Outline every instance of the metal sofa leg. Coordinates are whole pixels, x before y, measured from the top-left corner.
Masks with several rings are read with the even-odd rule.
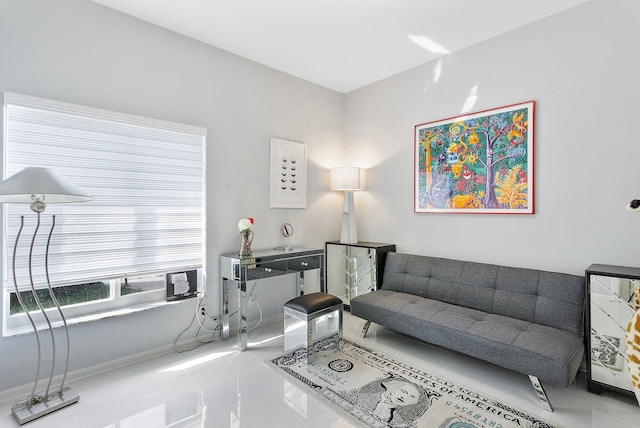
[[[362,338],[366,337],[367,332],[371,323],[371,321],[366,321],[363,327],[362,332],[361,334]]]
[[[541,383],[537,377],[532,375],[529,375],[530,380],[539,399],[541,404],[541,407],[545,410],[550,411],[548,412],[553,412],[553,409],[546,393]]]

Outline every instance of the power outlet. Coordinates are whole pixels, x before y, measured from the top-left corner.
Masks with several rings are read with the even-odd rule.
[[[251,306],[256,306],[256,298],[255,294],[251,294],[249,297],[248,301],[248,305]]]
[[[199,314],[204,316],[208,315],[206,313],[206,307],[204,303],[202,303],[199,308]]]

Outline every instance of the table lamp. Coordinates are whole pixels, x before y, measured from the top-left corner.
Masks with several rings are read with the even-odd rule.
[[[365,190],[364,179],[365,169],[357,167],[340,167],[331,169],[330,174],[330,190],[344,191],[344,200],[342,220],[341,238],[339,242],[349,244],[354,244],[358,242],[356,226],[354,199],[353,191]]]

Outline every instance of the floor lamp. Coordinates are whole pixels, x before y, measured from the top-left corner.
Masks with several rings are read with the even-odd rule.
[[[13,405],[11,412],[20,425],[26,423],[79,401],[79,395],[64,385],[68,369],[70,343],[67,323],[50,283],[48,266],[49,248],[55,224],[55,215],[53,215],[45,251],[45,275],[49,293],[63,323],[66,336],[66,360],[60,387],[56,391],[50,392],[53,378],[56,354],[56,341],[50,318],[37,295],[32,273],[33,248],[40,227],[41,215],[47,204],[89,201],[93,198],[66,182],[47,168],[28,167],[0,183],[0,202],[5,203],[30,204],[30,209],[37,214],[37,222],[31,240],[28,265],[31,291],[36,304],[47,325],[52,344],[51,371],[44,394],[40,395],[36,393],[40,375],[41,355],[40,333],[37,328],[32,315],[22,299],[16,277],[16,253],[24,225],[24,216],[20,216],[20,227],[14,244],[12,262],[13,279],[16,296],[33,329],[37,344],[37,362],[35,378],[31,394],[24,400]]]
[[[344,191],[344,200],[342,220],[341,237],[340,242],[347,244],[354,244],[358,242],[355,216],[355,208],[353,191],[364,190],[364,177],[365,169],[356,167],[341,167],[331,169],[330,174],[330,190]]]

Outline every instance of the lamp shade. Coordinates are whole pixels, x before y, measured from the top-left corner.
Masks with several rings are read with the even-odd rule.
[[[365,189],[364,181],[365,169],[357,167],[340,167],[331,169],[330,174],[330,190],[352,191]]]
[[[22,203],[31,204],[37,199],[47,204],[60,203],[82,202],[92,200],[93,198],[74,186],[70,184],[49,169],[38,167],[29,167],[24,169],[0,183],[0,203]]]

